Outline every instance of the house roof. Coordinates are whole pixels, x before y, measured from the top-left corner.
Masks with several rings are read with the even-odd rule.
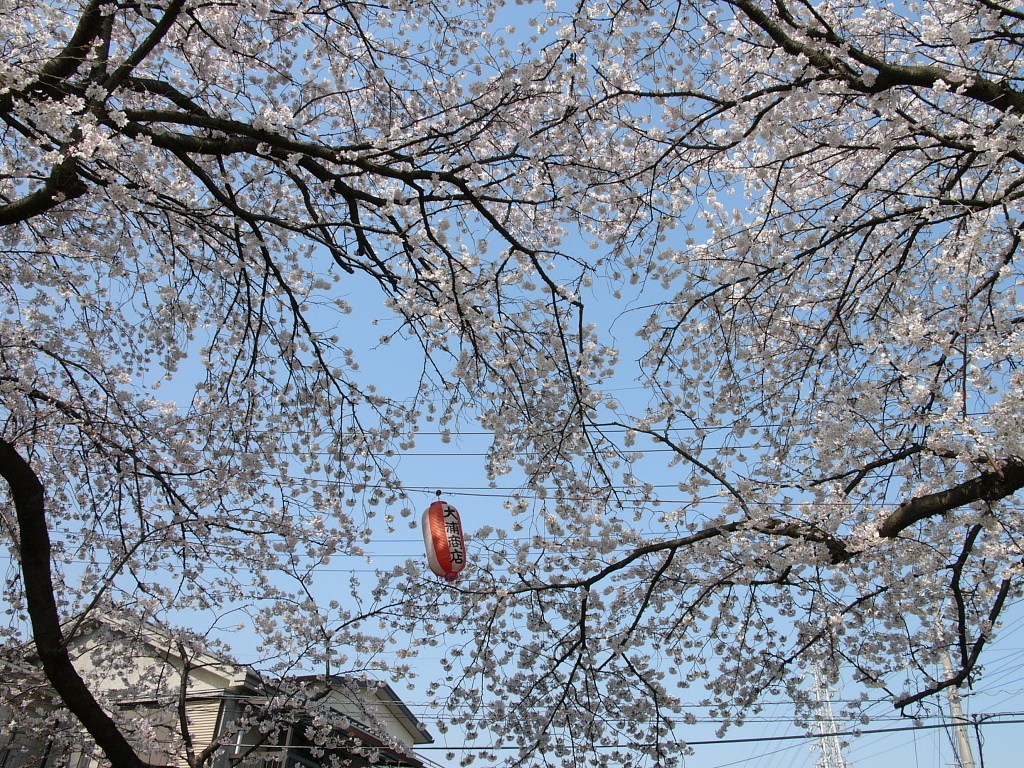
[[[388,710],[402,726],[414,736],[413,743],[418,744],[433,743],[434,739],[424,725],[401,699],[395,690],[388,683],[354,676],[334,675],[327,681],[331,684],[353,686],[363,691],[371,691],[377,702]],[[322,680],[318,676],[308,675],[294,678],[298,681],[307,681],[312,682]]]
[[[291,684],[310,684],[326,682],[341,692],[351,690],[369,698],[381,711],[374,717],[361,717],[358,708],[330,704],[354,726],[345,730],[362,743],[380,749],[389,761],[419,767],[422,763],[411,755],[394,751],[375,734],[372,719],[388,721],[404,735],[389,734],[412,745],[434,742],[432,736],[389,684],[360,677],[333,675],[326,679],[316,675],[291,676],[285,680],[266,678],[253,669],[212,651],[204,650],[189,659],[189,701],[241,699],[255,703],[273,696]],[[180,670],[184,667],[183,651],[177,647],[174,631],[168,626],[125,612],[109,610],[95,613],[86,620],[67,625],[69,648],[78,651],[76,665],[103,674],[102,659],[94,663],[90,658],[93,650],[110,647],[103,633],[108,632],[134,645],[130,658]],[[152,696],[139,692],[123,698],[119,705],[128,707],[156,702],[157,694],[155,689]],[[131,665],[120,664],[107,690],[116,692],[120,685],[132,677]],[[30,646],[25,646],[23,660],[28,663],[26,671],[36,663]],[[172,673],[161,678],[166,685],[175,685],[177,676]]]

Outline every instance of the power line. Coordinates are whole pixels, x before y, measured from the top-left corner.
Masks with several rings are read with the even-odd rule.
[[[648,505],[678,504],[691,506],[715,504],[726,505],[735,501],[718,495],[680,499],[655,497],[649,492],[661,489],[679,490],[679,483],[660,484],[639,482],[635,485],[608,485],[582,496],[562,494],[555,490],[544,494],[526,489],[522,486],[504,486],[490,485],[460,486],[444,485],[444,495],[512,499],[541,502],[566,502],[609,503],[609,494],[620,494],[614,498],[627,498],[630,502]],[[408,494],[422,494],[433,496],[437,491],[437,483],[429,486],[413,485],[398,485],[329,478],[291,475],[269,470],[230,468],[237,474],[257,476],[308,484],[310,489],[325,486],[353,488],[360,492],[368,490],[385,491],[395,496],[397,500],[409,500]],[[844,501],[828,501],[830,507],[862,508],[867,507],[891,507],[896,502]],[[180,462],[173,462],[162,458],[158,461],[192,471],[218,473],[226,468]],[[800,500],[758,501],[759,506],[813,506],[814,502]],[[463,454],[447,454],[456,457]]]
[[[804,741],[821,738],[819,733],[805,733],[779,736],[750,737],[687,741],[683,740],[676,742],[679,747],[689,747],[733,744],[790,741]],[[834,736],[847,737],[855,737],[878,734],[956,728],[960,723],[946,722],[935,724],[928,724],[876,729],[858,729],[836,732]],[[467,745],[463,746],[428,746],[416,747],[417,751],[428,750],[453,751],[486,750],[521,750],[525,748],[521,745]],[[1014,719],[1010,720],[992,719],[1004,716],[1018,716],[1024,713],[997,713],[985,715],[974,715],[973,720],[976,725],[981,726],[1012,724],[1024,724],[1024,719]],[[596,745],[602,749],[625,748],[638,749],[653,748],[660,745],[637,743],[616,743]]]

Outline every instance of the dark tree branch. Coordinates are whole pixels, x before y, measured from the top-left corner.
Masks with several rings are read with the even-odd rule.
[[[926,446],[915,443],[890,455],[872,461],[861,467],[823,478],[812,483],[811,486],[819,486],[831,482],[848,478],[852,475],[853,479],[847,483],[844,489],[844,494],[849,495],[856,487],[871,471],[900,461],[927,450]]]
[[[132,72],[154,49],[168,32],[180,13],[186,0],[171,0],[160,19],[146,38],[106,80],[102,85],[107,92],[112,92],[117,89]]]
[[[44,673],[63,702],[80,721],[109,760],[113,768],[149,768],[149,764],[141,760],[110,717],[97,702],[71,662],[62,630],[55,598],[50,561],[50,539],[47,527],[43,486],[32,468],[11,443],[0,437],[0,474],[8,483],[17,518],[19,538],[18,544],[27,606],[36,647]]]
[[[841,57],[803,40],[786,29],[791,24],[794,31],[811,35],[812,30],[799,25],[792,19],[788,23],[775,20],[754,0],[728,0],[732,4],[791,56],[805,56],[809,64],[822,73],[833,75],[855,90],[866,93],[876,93],[900,86],[932,88],[941,82],[969,98],[982,102],[1000,111],[1024,112],[1024,96],[1005,82],[996,83],[977,75],[968,80],[939,66],[927,65],[894,64],[866,53],[835,34],[821,34],[834,51],[845,50],[850,59],[872,70],[873,78],[865,78]]]
[[[0,227],[22,222],[47,212],[65,201],[82,196],[88,191],[88,187],[79,176],[75,159],[68,157],[54,167],[41,188],[21,198],[0,206]]]
[[[901,532],[918,521],[948,512],[954,509],[979,501],[994,502],[1009,496],[1024,487],[1024,460],[1017,458],[1006,459],[1000,468],[963,482],[951,488],[912,499],[902,504],[879,525],[878,532],[882,538],[895,538]]]
[[[201,116],[209,117],[208,112],[200,105],[187,95],[183,93],[170,84],[161,80],[146,77],[130,76],[125,81],[126,87],[139,92],[160,96],[168,100],[180,109],[187,113]]]
[[[557,583],[532,583],[518,588],[515,593],[585,587],[590,587],[647,555],[663,551],[674,551],[692,546],[706,540],[725,536],[741,530],[758,532],[768,536],[779,536],[824,545],[828,553],[830,564],[837,565],[852,559],[861,554],[863,550],[851,549],[844,540],[836,535],[803,522],[770,518],[757,521],[735,521],[725,524],[715,524],[688,536],[638,547],[621,559],[611,563],[587,578]],[[1000,469],[989,472],[945,490],[912,499],[902,504],[882,522],[878,529],[880,538],[894,539],[905,529],[917,522],[978,501],[993,502],[1007,497],[1024,487],[1024,460],[1014,458],[1006,461]]]
[[[922,700],[950,687],[962,685],[968,679],[975,668],[981,653],[989,638],[990,628],[981,631],[971,647],[969,654],[963,661],[959,671],[953,677],[938,681],[917,693],[900,698],[894,703],[895,707],[902,710],[907,706]],[[995,623],[1002,611],[1014,581],[1008,578],[1001,582],[999,591],[986,618],[986,623],[989,628]]]
[[[12,111],[16,99],[31,97],[59,98],[63,95],[61,90],[65,81],[75,74],[86,58],[96,39],[104,29],[106,15],[103,10],[108,4],[103,0],[91,0],[85,8],[73,34],[59,54],[41,66],[36,79],[18,91],[10,91],[0,94],[0,114]]]
[[[182,740],[185,748],[187,761],[190,768],[197,766],[194,742],[189,725],[188,710],[188,690],[193,666],[186,648],[183,642],[178,641],[177,645],[182,667],[179,676],[179,688],[177,702],[177,711]]]
[[[516,594],[526,592],[548,590],[561,590],[569,588],[591,587],[613,573],[621,570],[646,555],[667,550],[674,550],[691,546],[699,542],[729,534],[740,529],[742,524],[736,522],[710,527],[689,536],[636,548],[622,559],[608,565],[596,573],[585,579],[554,584],[528,584],[511,591]]]

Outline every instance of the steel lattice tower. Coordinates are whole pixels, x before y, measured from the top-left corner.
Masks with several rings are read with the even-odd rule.
[[[820,669],[816,666],[814,672],[814,683],[813,690],[817,703],[817,712],[816,717],[818,728],[818,737],[816,746],[820,751],[821,755],[815,764],[815,768],[852,768],[852,764],[846,761],[843,752],[843,743],[839,735],[839,729],[832,706],[832,691]]]

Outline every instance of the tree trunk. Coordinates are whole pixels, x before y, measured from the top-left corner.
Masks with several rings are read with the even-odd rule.
[[[112,768],[148,768],[148,764],[140,759],[112,719],[100,706],[71,662],[61,627],[54,592],[50,564],[50,542],[45,513],[43,485],[29,464],[9,442],[0,437],[0,473],[9,485],[17,519],[19,536],[18,546],[27,606],[35,644],[45,676],[64,704],[79,720],[111,763]]]

